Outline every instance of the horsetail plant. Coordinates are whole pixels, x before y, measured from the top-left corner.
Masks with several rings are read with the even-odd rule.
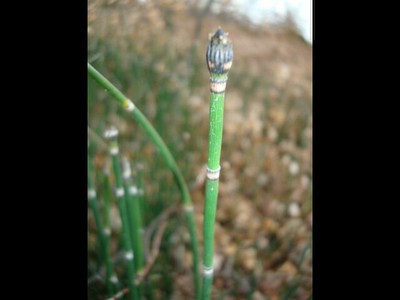
[[[130,164],[128,158],[123,158],[122,161],[123,186],[127,201],[128,221],[130,225],[131,241],[135,255],[134,263],[135,263],[136,272],[138,273],[143,270],[144,264],[144,260],[143,241],[142,234],[143,228],[142,221],[142,217],[140,209],[139,196],[138,188],[132,182],[131,175],[132,173]],[[139,286],[138,291],[141,295],[141,289]]]
[[[129,292],[131,300],[138,300],[139,298],[137,289],[134,283],[135,275],[134,254],[130,238],[130,228],[128,218],[127,206],[126,201],[127,198],[124,190],[120,167],[119,157],[118,155],[119,151],[118,142],[117,144],[118,130],[114,127],[110,127],[112,128],[107,129],[104,134],[106,139],[110,141],[109,147],[109,151],[112,158],[112,163],[115,180],[115,193],[117,200],[121,219],[122,225],[123,246],[125,251],[125,258],[127,262],[129,287],[130,291]]]
[[[102,180],[103,192],[104,208],[103,212],[104,222],[104,231],[106,238],[107,244],[108,246],[111,238],[111,223],[110,214],[111,214],[110,210],[111,204],[112,192],[109,180],[110,172],[108,166],[105,166],[102,173]]]
[[[210,300],[211,294],[214,268],[213,263],[214,233],[214,229],[219,187],[220,163],[220,159],[222,143],[224,103],[226,85],[228,78],[228,73],[232,65],[233,57],[233,51],[231,42],[221,28],[218,28],[216,32],[210,38],[206,54],[206,60],[210,76],[210,87],[209,132],[209,140],[207,172],[204,212],[203,235],[204,244],[202,300]]]
[[[101,217],[98,205],[97,196],[91,177],[91,165],[89,157],[88,159],[88,199],[89,205],[93,213],[96,225],[98,232],[98,238],[100,250],[100,255],[105,265],[106,271],[106,285],[109,295],[113,295],[117,291],[118,285],[118,280],[113,270],[110,257],[109,248],[108,237],[109,227],[103,227],[102,224]]]
[[[131,100],[124,96],[122,92],[117,89],[114,85],[101,74],[88,62],[88,74],[102,87],[126,110],[132,114],[135,119],[142,127],[150,139],[156,146],[159,150],[168,167],[172,173],[182,195],[183,200],[186,213],[193,254],[193,269],[194,275],[195,297],[196,300],[200,300],[200,286],[199,259],[198,245],[193,212],[193,206],[187,185],[179,168],[170,151],[158,133],[147,119]]]
[[[144,189],[143,176],[144,165],[142,163],[138,163],[135,167],[136,178],[135,179],[136,184],[138,191],[140,207],[140,209],[142,213],[142,220],[144,225],[145,225],[147,220],[147,215],[146,217],[145,212],[147,212],[147,204],[146,202]],[[146,257],[146,252],[145,255]]]
[[[109,180],[110,172],[108,166],[105,166],[102,173],[103,198],[104,200],[104,212],[103,214],[104,218],[105,230],[107,233],[106,235],[109,239],[111,235],[111,227],[110,210],[112,194],[112,190],[111,189]]]
[[[111,254],[111,217],[110,219],[111,213],[111,208],[110,210],[112,196],[112,192],[109,179],[110,172],[108,164],[103,170],[102,182],[103,190],[104,208],[103,212],[104,218],[104,227],[103,232],[104,232],[107,250]],[[114,294],[119,290],[119,284],[118,279],[116,275],[113,275],[110,280],[113,285]]]

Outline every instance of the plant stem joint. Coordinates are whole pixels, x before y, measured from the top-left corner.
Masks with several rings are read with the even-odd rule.
[[[122,105],[125,110],[129,111],[133,111],[136,107],[132,101],[128,99],[126,99],[123,103]]]
[[[88,198],[90,199],[94,199],[96,196],[96,191],[93,189],[88,189]]]
[[[124,189],[121,187],[117,188],[116,187],[115,193],[116,197],[120,197],[124,196]]]
[[[214,272],[214,268],[213,266],[209,267],[207,267],[203,265],[203,274],[206,276],[212,276]]]
[[[125,254],[125,258],[128,260],[133,260],[134,256],[133,251],[129,251]]]
[[[219,179],[221,167],[220,165],[217,169],[210,169],[207,165],[207,178],[210,180],[215,180]]]
[[[119,153],[119,148],[114,146],[115,147],[110,147],[110,155],[113,155],[111,156],[116,155]]]

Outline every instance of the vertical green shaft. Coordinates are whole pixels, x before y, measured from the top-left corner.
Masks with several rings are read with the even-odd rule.
[[[141,235],[142,225],[142,220],[139,208],[140,209],[138,201],[138,197],[132,194],[131,190],[132,186],[130,186],[128,182],[124,182],[124,191],[127,196],[127,203],[128,217],[130,225],[131,235],[131,240],[135,254],[135,262],[136,270],[139,271],[143,268],[144,262],[143,244]]]
[[[211,295],[213,272],[214,236],[215,221],[217,205],[219,185],[219,179],[206,179],[206,189],[204,209],[203,238],[204,242],[203,275],[203,286],[202,299],[210,299]],[[220,159],[222,143],[223,123],[224,94],[219,94],[211,93],[210,98],[210,108],[209,121],[210,125],[209,132],[209,140],[208,169],[213,170],[217,170],[220,166]],[[210,270],[210,272],[206,272],[206,270]]]
[[[111,229],[110,210],[111,203],[112,193],[109,180],[108,173],[104,172],[103,176],[103,180],[102,180],[104,192],[103,194],[104,202],[104,220],[105,228]]]
[[[123,171],[122,169],[124,182],[123,182],[125,194],[127,195],[127,200],[128,218],[130,223],[131,233],[131,239],[133,247],[135,254],[135,265],[138,272],[143,268],[144,264],[144,255],[142,235],[141,233],[143,225],[142,224],[142,218],[140,209],[139,196],[138,190],[136,186],[132,184],[131,171],[131,167],[129,161],[125,158],[122,163]]]
[[[223,123],[224,99],[225,93],[217,94],[211,92],[210,97],[209,123],[209,142],[208,167],[213,170],[218,168],[220,164],[220,160],[222,141]]]
[[[132,187],[134,186],[130,186],[128,191],[130,200],[129,202],[131,207],[130,207],[133,217],[135,232],[134,236],[134,240],[136,244],[135,250],[137,254],[136,255],[137,258],[136,261],[137,270],[140,271],[143,269],[144,265],[144,256],[143,243],[142,232],[143,228],[142,223],[142,219],[140,209],[139,198],[137,194],[132,194]]]
[[[135,257],[134,261],[137,272],[143,271],[144,265],[144,252],[143,248],[142,227],[142,222],[139,204],[139,200],[137,196],[133,196],[131,192],[131,186],[125,184],[125,188],[128,193],[128,204],[129,212],[131,217],[133,230],[133,243],[134,241],[133,248],[135,253]],[[138,285],[138,292],[141,298],[143,292],[142,285]]]
[[[211,299],[212,284],[213,280],[213,274],[212,274],[208,276],[203,276],[203,284],[202,295],[202,299]]]
[[[204,208],[204,221],[203,225],[204,243],[204,258],[203,263],[205,267],[210,268],[213,266],[214,237],[214,229],[216,212],[218,195],[219,181],[217,180],[206,180],[206,200]]]
[[[111,211],[110,207],[111,205],[112,193],[109,180],[109,175],[108,171],[103,173],[103,184],[104,192],[103,190],[104,206],[104,230],[106,245],[107,252],[108,252],[110,257],[112,256],[111,249],[111,221],[110,217]],[[118,279],[115,273],[113,272],[112,276],[107,279],[111,282],[112,288],[112,295],[115,295],[119,290],[119,284]]]
[[[210,98],[209,125],[210,123],[209,132],[208,168],[212,170],[217,170],[220,165],[220,159],[222,144],[223,122],[224,98],[224,94],[219,94],[211,93]],[[211,268],[213,264],[214,232],[215,219],[217,204],[219,184],[219,180],[217,179],[211,180],[207,178],[206,185],[206,190],[204,212],[203,235],[204,233],[204,256],[203,265],[207,268]]]
[[[97,200],[96,194],[93,183],[91,179],[91,165],[88,157],[88,187],[89,205],[93,212],[98,233],[98,239],[100,248],[101,258],[105,264],[106,272],[106,283],[108,294],[112,295],[116,292],[115,279],[116,278],[112,268],[108,244],[108,238],[103,227],[101,220],[101,216],[98,205]]]
[[[135,275],[134,254],[130,238],[130,228],[128,218],[128,214],[126,208],[127,207],[126,203],[127,199],[126,195],[124,191],[122,177],[119,163],[118,150],[118,146],[115,140],[110,143],[110,150],[112,157],[113,173],[114,171],[116,190],[116,196],[120,213],[121,220],[122,226],[123,244],[125,252],[125,256],[127,263],[130,294],[130,298],[133,300],[137,300],[139,299],[136,286],[134,285]]]
[[[123,181],[125,194],[127,195],[127,202],[128,220],[130,224],[131,241],[135,255],[134,261],[135,265],[136,271],[139,272],[143,269],[144,265],[144,252],[143,248],[142,227],[142,219],[139,200],[138,191],[136,186],[132,184],[131,175],[131,167],[128,159],[124,158],[122,164],[122,168],[124,183]],[[141,286],[138,286],[138,292],[141,297],[142,294],[142,290]]]
[[[233,55],[232,46],[225,33],[219,28],[211,38],[207,49],[206,58],[207,64],[210,74],[210,92],[209,127],[208,162],[207,163],[207,175],[204,209],[203,238],[204,242],[202,299],[207,300],[211,299],[212,286],[214,269],[213,263],[214,247],[214,237],[215,223],[219,185],[220,161],[222,144],[224,104],[226,83],[228,78],[227,75],[232,65]]]
[[[135,256],[134,262],[135,264],[136,271],[139,271],[137,267],[138,263],[137,264],[138,259],[138,255],[137,251],[138,245],[137,246],[136,228],[135,224],[133,208],[132,199],[129,194],[129,187],[127,183],[123,182],[123,187],[126,200],[125,202],[127,214],[127,218],[129,226],[130,236],[130,242],[132,246]]]
[[[143,166],[144,165],[140,164],[136,166],[136,173],[137,175],[135,179],[136,179],[136,183],[139,193],[139,198],[140,210],[142,213],[142,221],[144,226],[146,226],[147,222],[147,217],[146,213],[148,212],[146,200],[145,195],[143,179]]]

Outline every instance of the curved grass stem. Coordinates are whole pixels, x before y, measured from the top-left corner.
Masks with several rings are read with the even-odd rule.
[[[121,106],[132,114],[135,120],[139,123],[150,139],[156,146],[159,150],[168,167],[173,174],[175,180],[181,193],[185,207],[187,207],[186,212],[189,231],[190,235],[193,254],[193,264],[194,280],[196,300],[200,299],[200,284],[199,261],[199,257],[197,237],[195,227],[193,212],[193,207],[189,191],[182,174],[178,166],[168,148],[160,136],[151,124],[138,108],[134,104],[133,102],[126,97],[107,79],[101,74],[88,62],[88,74],[102,87],[113,96],[113,97]]]

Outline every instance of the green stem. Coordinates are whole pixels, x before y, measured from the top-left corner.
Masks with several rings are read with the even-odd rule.
[[[128,206],[129,212],[132,217],[132,226],[130,227],[134,229],[133,239],[134,243],[135,256],[136,256],[135,260],[135,264],[138,272],[142,270],[144,266],[144,257],[143,246],[142,235],[141,233],[143,229],[142,226],[142,221],[139,204],[138,199],[139,201],[137,194],[134,195],[132,192],[132,187],[137,188],[127,183],[124,184],[124,188],[128,195]]]
[[[105,226],[104,230],[106,239],[106,247],[111,257],[111,218],[110,220],[111,211],[110,207],[111,205],[112,193],[110,184],[109,179],[109,173],[108,168],[105,172],[104,170],[103,179],[103,185],[104,191],[103,189],[104,207],[104,222]],[[117,276],[114,274],[111,278],[113,294],[117,293],[120,288]]]
[[[139,272],[143,269],[144,265],[144,252],[143,248],[142,227],[142,218],[141,214],[137,187],[134,185],[132,185],[131,178],[131,169],[129,161],[125,158],[122,165],[123,167],[123,176],[124,182],[123,182],[125,194],[127,195],[127,202],[128,220],[130,224],[131,238],[132,243],[135,256],[134,260],[136,271]],[[140,296],[142,294],[142,290],[141,286],[138,286],[138,291]]]
[[[209,179],[207,176],[206,185],[206,189],[204,209],[203,237],[204,243],[204,254],[203,263],[204,267],[203,280],[203,299],[210,299],[211,293],[213,273],[214,236],[214,232],[219,186],[219,179]],[[220,165],[220,158],[222,142],[223,120],[224,95],[211,93],[210,100],[210,117],[209,140],[208,170],[217,170]],[[211,272],[206,272],[207,269]]]
[[[88,73],[96,82],[110,93],[114,98],[118,102],[126,109],[131,112],[136,121],[139,123],[153,143],[157,146],[168,167],[173,174],[182,196],[184,204],[187,208],[187,219],[191,240],[193,255],[193,264],[194,280],[196,300],[200,299],[200,275],[198,267],[199,265],[198,244],[193,215],[193,207],[189,191],[178,166],[168,148],[157,132],[147,119],[138,108],[133,105],[132,101],[127,98],[110,82],[92,66],[88,62]]]
[[[105,170],[103,174],[103,188],[104,208],[104,223],[106,228],[111,228],[110,211],[112,192],[110,185],[109,178],[109,171],[107,170],[108,171]]]
[[[98,239],[100,248],[101,258],[105,264],[106,270],[106,284],[109,295],[115,294],[117,286],[116,285],[116,277],[113,271],[110,256],[108,244],[108,238],[106,232],[103,227],[101,221],[101,217],[97,201],[96,192],[93,185],[90,174],[91,174],[91,166],[89,158],[88,161],[88,189],[89,205],[93,212],[98,232]]]
[[[211,93],[210,98],[209,125],[210,123],[209,132],[208,169],[212,170],[217,170],[220,166],[220,159],[222,143],[223,124],[224,94],[219,94]],[[214,230],[215,220],[218,196],[219,184],[219,179],[211,179],[207,178],[206,183],[206,190],[204,212],[203,235],[204,233],[204,256],[203,265],[207,268],[212,268],[213,266]]]
[[[148,210],[146,201],[145,196],[144,186],[143,179],[143,165],[139,163],[136,167],[136,175],[137,173],[136,180],[136,184],[139,192],[139,196],[140,210],[142,213],[144,226],[146,226],[148,218],[147,216]]]
[[[112,149],[119,149],[116,141],[110,142],[110,150],[112,157],[112,162],[115,179],[116,191],[116,196],[119,208],[122,225],[123,244],[126,255],[126,259],[127,263],[130,294],[132,300],[139,300],[137,289],[134,283],[135,275],[134,254],[130,238],[130,228],[128,218],[128,213],[126,209],[126,204],[127,198],[123,188],[123,184],[122,179],[118,155],[118,151],[113,152]]]
[[[212,284],[214,268],[213,264],[215,223],[219,185],[220,161],[222,144],[223,126],[224,103],[226,82],[228,78],[227,75],[232,63],[233,55],[231,44],[223,30],[219,28],[212,37],[208,46],[206,55],[207,63],[210,74],[210,83],[211,87],[209,117],[209,140],[206,187],[204,209],[203,238],[204,243],[203,272],[202,299],[207,300],[211,299]]]
[[[208,167],[214,170],[218,168],[220,164],[221,148],[222,142],[223,124],[224,102],[224,98],[225,94],[219,94],[211,93],[210,96],[209,125],[210,123],[209,134],[209,142]]]

